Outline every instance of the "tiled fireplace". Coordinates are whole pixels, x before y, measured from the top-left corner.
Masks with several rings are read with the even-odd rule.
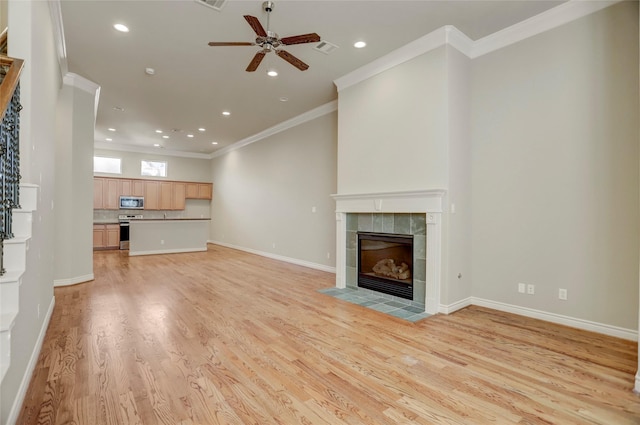
[[[442,204],[445,191],[440,190],[339,195],[332,196],[336,201],[337,236],[336,283],[337,288],[358,287],[358,232],[373,232],[387,234],[411,235],[413,239],[412,280],[413,284],[412,297],[413,301],[424,306],[427,313],[434,314],[438,311],[440,295],[442,212]]]

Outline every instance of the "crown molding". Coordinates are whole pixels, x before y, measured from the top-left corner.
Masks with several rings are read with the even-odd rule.
[[[63,84],[71,86],[77,88],[86,92],[92,95],[98,94],[100,90],[100,86],[97,84],[85,78],[74,73],[65,73],[63,79]]]
[[[60,0],[48,0],[49,7],[53,29],[53,36],[61,75],[64,76],[68,73],[68,68],[66,46]]]
[[[338,104],[336,100],[334,100],[290,119],[282,122],[261,132],[239,141],[215,152],[210,155],[211,159],[221,156],[225,154],[261,140],[281,132],[330,113],[337,110]]]
[[[100,149],[114,151],[122,151],[140,153],[164,156],[182,157],[200,159],[212,159],[209,154],[196,153],[162,149],[137,146],[120,144],[101,142],[96,141],[94,144],[94,149]]]
[[[455,27],[450,25],[442,27],[379,58],[333,81],[339,92],[344,89],[445,45],[449,45],[468,57],[474,59],[581,18],[617,3],[623,0],[588,1],[582,0],[569,0],[569,1],[476,41],[471,39]]]
[[[534,36],[581,18],[620,2],[622,0],[591,1],[578,0],[569,0],[569,1],[518,23],[473,42],[473,47],[470,57],[473,59]]]
[[[445,26],[435,30],[430,33],[411,42],[333,81],[339,92],[344,89],[358,83],[426,53],[448,44],[460,47],[462,54],[471,49],[472,45],[472,41],[463,33],[452,26]]]

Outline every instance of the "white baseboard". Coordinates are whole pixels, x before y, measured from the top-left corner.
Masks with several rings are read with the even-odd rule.
[[[636,373],[635,378],[635,383],[634,390],[633,390],[636,394],[640,394],[640,370]]]
[[[446,305],[440,304],[439,307],[438,312],[444,314],[450,314],[456,311],[466,307],[472,304],[473,297],[469,297],[462,300],[456,302],[452,304]]]
[[[472,296],[470,304],[516,314],[576,328],[633,341],[638,341],[638,331],[590,321],[586,320],[544,311],[478,298]]]
[[[51,319],[55,304],[55,297],[52,297],[50,305],[48,309],[39,334],[20,385],[10,412],[8,416],[7,425],[15,425],[22,408],[23,403],[36,365],[38,360],[46,333]]]
[[[64,279],[58,279],[54,280],[54,287],[69,286],[90,281],[94,280],[94,273],[85,275],[72,278]]]
[[[162,254],[182,253],[193,252],[203,252],[207,250],[206,246],[203,248],[195,248],[173,249],[160,250],[140,251],[129,251],[129,256],[155,255]]]
[[[230,248],[247,252],[269,258],[281,261],[306,267],[310,268],[335,274],[337,268],[310,262],[303,260],[283,256],[275,254],[238,246],[218,241],[209,240],[207,243],[218,245]]]

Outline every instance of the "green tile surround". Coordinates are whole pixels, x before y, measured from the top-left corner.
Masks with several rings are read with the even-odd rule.
[[[410,234],[414,236],[413,255],[414,259],[413,270],[414,275],[413,280],[414,287],[413,302],[424,306],[426,287],[426,213],[349,213],[346,217],[346,287],[353,290],[363,290],[357,286],[357,232],[373,232],[403,234]],[[381,296],[387,295],[375,292]]]
[[[333,288],[323,289],[318,291],[320,292],[351,303],[412,322],[415,322],[430,316],[429,314],[424,312],[424,303],[420,303],[400,298],[363,288]]]

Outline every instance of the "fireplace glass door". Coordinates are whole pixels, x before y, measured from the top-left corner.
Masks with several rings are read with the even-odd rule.
[[[408,299],[413,299],[413,236],[409,235],[363,232],[358,232],[358,286]]]

